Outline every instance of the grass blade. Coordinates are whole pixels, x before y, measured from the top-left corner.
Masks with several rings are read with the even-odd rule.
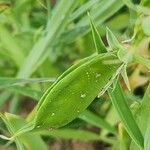
[[[99,1],[97,0],[92,0],[88,1],[80,7],[74,12],[72,13],[70,17],[70,21],[72,21],[79,17],[80,15],[86,12],[94,5]]]
[[[46,31],[46,35],[44,37],[44,34],[34,46],[25,60],[22,67],[21,68],[18,74],[18,77],[23,78],[28,77],[35,71],[38,66],[37,65],[38,61],[40,60],[43,55],[48,54],[49,50],[48,47],[52,47],[53,43],[54,43],[56,38],[60,36],[60,35],[64,29],[66,25],[69,15],[71,12],[76,2],[76,0],[60,0],[62,1],[58,1],[58,3],[52,17],[49,21],[45,33]],[[64,6],[65,3],[65,8]]]
[[[21,85],[26,84],[41,83],[49,82],[53,82],[57,79],[55,78],[30,78],[26,79],[16,78],[2,77],[0,77],[0,88],[6,88],[7,87]]]
[[[115,0],[109,1],[103,0],[98,3],[100,4],[97,4],[97,7],[90,11],[89,11],[94,20],[95,20],[96,26],[101,25],[103,23],[116,12],[124,5],[122,1],[120,0]],[[86,35],[86,34],[90,32],[89,20],[88,20],[87,16],[85,17],[83,17],[82,20],[79,21],[74,28],[66,32],[65,35],[64,40],[68,42],[66,43],[70,43],[74,41],[77,37]]]

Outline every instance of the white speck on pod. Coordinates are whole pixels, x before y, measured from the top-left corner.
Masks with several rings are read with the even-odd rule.
[[[51,116],[54,116],[55,114],[56,113],[52,113]]]
[[[85,98],[86,96],[85,92],[83,95],[82,93],[80,97],[82,98]]]
[[[89,73],[90,72],[86,72],[86,73],[89,79],[90,76]]]
[[[52,128],[47,129],[50,131],[51,131],[54,129]]]
[[[96,78],[100,77],[102,75],[100,73],[96,73]]]

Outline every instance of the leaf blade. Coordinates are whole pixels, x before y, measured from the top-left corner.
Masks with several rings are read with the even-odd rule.
[[[118,113],[127,131],[130,136],[139,147],[142,148],[144,147],[143,142],[144,144],[144,140],[140,130],[136,123],[130,110],[126,102],[125,103],[125,99],[121,89],[118,83],[117,85],[113,92],[110,90],[108,90],[108,92],[112,102]]]

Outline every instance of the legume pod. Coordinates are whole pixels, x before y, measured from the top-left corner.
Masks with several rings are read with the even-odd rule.
[[[65,125],[70,122],[74,119],[87,108],[97,95],[109,81],[109,80],[121,65],[123,63],[117,59],[119,58],[116,56],[116,52],[109,52],[111,53],[104,54],[100,54],[95,56],[89,57],[88,58],[83,60],[78,64],[74,65],[63,74],[50,88],[44,95],[40,102],[39,103],[36,114],[35,119],[35,128],[57,128]],[[115,63],[113,63],[113,60],[115,60]]]
[[[39,108],[45,99],[45,98],[56,84],[68,74],[72,71],[76,69],[77,67],[90,60],[95,57],[93,56],[95,55],[92,55],[88,57],[81,60],[77,63],[72,66],[68,69],[61,75],[60,75],[56,81],[56,82],[53,83],[44,94],[39,102],[37,106],[37,109],[39,109]]]

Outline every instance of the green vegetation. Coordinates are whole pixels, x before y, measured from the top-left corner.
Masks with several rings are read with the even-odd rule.
[[[127,0],[24,0],[0,0],[0,112],[0,149],[8,148],[22,150],[44,150],[53,149],[52,145],[60,139],[63,141],[80,141],[90,143],[94,149],[95,142],[103,146],[103,149],[112,150],[150,150],[150,64],[150,0],[133,1]],[[65,149],[69,147],[68,143]]]

